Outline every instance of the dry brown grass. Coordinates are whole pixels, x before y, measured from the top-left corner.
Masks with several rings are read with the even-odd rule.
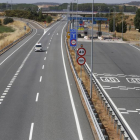
[[[1,33],[0,36],[0,51],[2,49],[13,42],[14,41],[18,39],[30,31],[30,29],[24,22],[18,21],[13,21],[15,22],[5,25],[8,26],[9,26],[13,28],[14,30],[15,28],[15,32],[9,33]],[[24,27],[25,25],[27,27],[25,32]]]
[[[0,16],[4,16],[5,14],[5,12],[0,12]]]

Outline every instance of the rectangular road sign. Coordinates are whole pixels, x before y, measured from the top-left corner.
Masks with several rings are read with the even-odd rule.
[[[70,32],[70,46],[72,47],[76,47],[77,40],[76,29],[71,29]]]
[[[70,39],[70,32],[67,32],[67,39]]]

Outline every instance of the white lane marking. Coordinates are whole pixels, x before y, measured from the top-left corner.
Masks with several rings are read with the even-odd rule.
[[[47,49],[49,48],[48,46]]]
[[[2,99],[6,98],[4,97],[6,96],[1,96]]]
[[[121,112],[121,114],[130,114],[127,112]]]
[[[46,60],[46,57],[43,59]]]
[[[50,41],[51,43],[51,40]]]
[[[3,101],[3,99],[0,99],[0,101]]]
[[[124,108],[117,108],[120,110],[127,110]]]
[[[50,46],[50,43],[49,44]]]
[[[47,55],[47,50],[46,53]]]
[[[140,111],[140,109],[135,109],[138,111]]]
[[[38,102],[39,94],[40,93],[37,93],[36,98],[36,102]]]
[[[119,83],[120,81],[115,77],[100,77],[101,81],[104,82],[115,83]]]
[[[139,111],[127,110],[127,112],[137,113]]]
[[[44,69],[44,65],[43,64],[42,69]]]
[[[59,35],[58,32],[57,35]]]
[[[63,39],[63,35],[64,29],[66,25],[66,23],[62,30],[61,37],[61,49],[63,64],[65,73],[68,89],[70,98],[73,111],[75,119],[76,124],[79,137],[79,140],[83,140],[83,138],[81,130],[79,121],[77,113],[75,106],[74,99],[73,98],[71,89],[68,76],[65,62],[63,50],[63,44],[62,46]]]
[[[26,41],[19,47],[12,53],[5,59],[0,63],[1,66],[8,58],[9,58],[17,51],[25,44],[32,38],[37,34],[37,28],[35,34]]]
[[[6,86],[10,88],[12,86]]]
[[[50,35],[50,34],[51,33],[47,34]]]
[[[42,82],[42,76],[40,76],[40,78],[39,82]]]
[[[120,112],[117,108],[114,102],[113,101],[104,89],[100,82],[98,80],[95,76],[96,75],[92,74],[95,79],[98,83],[101,88],[106,96],[110,101],[114,108],[117,112],[120,117],[128,129],[131,134],[134,138],[136,140],[138,140],[137,136],[135,134],[130,127]],[[91,71],[91,70],[87,63],[85,65],[87,66],[90,71]]]
[[[34,123],[31,123],[31,127],[29,136],[29,140],[32,140],[33,131],[34,125]]]
[[[1,105],[3,103],[1,102],[0,102]]]
[[[6,93],[1,94],[4,95],[4,96],[8,94]]]

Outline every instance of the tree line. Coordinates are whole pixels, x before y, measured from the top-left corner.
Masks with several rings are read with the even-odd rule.
[[[115,7],[117,13],[118,12],[123,12],[121,11],[128,12],[136,12],[138,8],[135,6],[127,6],[123,5],[125,6],[119,5],[108,4],[100,3],[95,3],[94,6],[94,11],[99,12],[97,11],[102,12],[109,12],[109,8],[112,13],[114,9],[112,8]],[[78,4],[78,11],[92,11],[92,3],[85,3],[83,4]],[[58,6],[56,6],[50,7],[50,10],[55,10],[59,11],[64,9],[68,9],[67,8],[68,3],[64,3]],[[77,4],[75,3],[71,4],[73,3],[70,3],[70,9],[72,12],[72,8],[75,12],[77,9]]]

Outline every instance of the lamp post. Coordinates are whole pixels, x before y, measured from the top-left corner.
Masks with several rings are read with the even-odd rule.
[[[114,8],[114,12],[113,25],[113,32],[115,32],[115,13],[116,7],[112,7]]]
[[[109,21],[108,26],[108,33],[110,31],[109,27],[110,29],[110,7],[108,7],[109,11],[109,18],[108,23]]]
[[[91,68],[90,81],[90,96],[92,100],[92,85],[93,87],[92,83],[92,79],[93,67],[93,15],[94,9],[93,11],[94,4],[94,0],[93,0],[92,5],[92,37],[91,50]]]
[[[124,17],[123,19],[124,15],[123,17],[124,12],[123,14],[124,10],[124,6],[123,4],[122,13],[122,41],[123,39],[123,23]]]

